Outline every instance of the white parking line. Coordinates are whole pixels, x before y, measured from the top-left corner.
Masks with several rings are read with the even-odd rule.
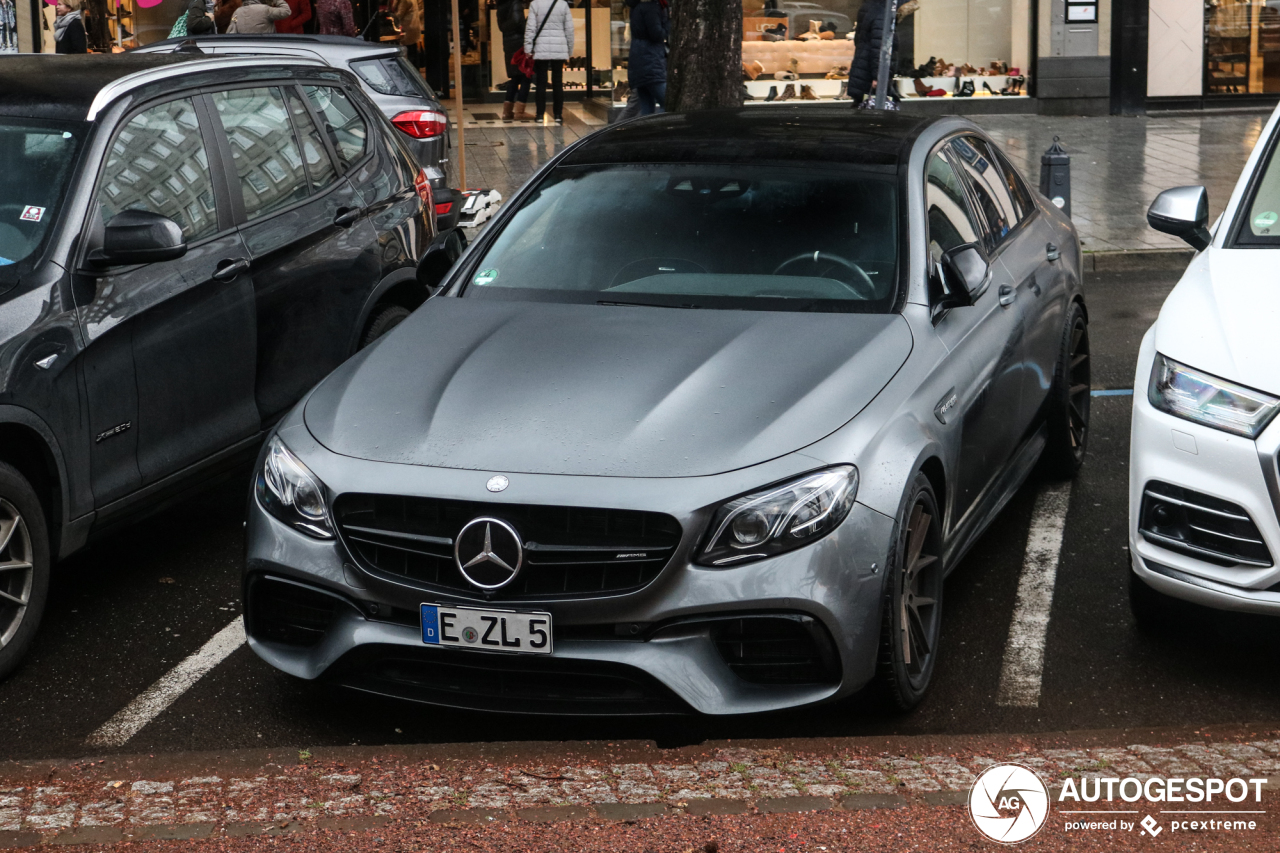
[[[1011,625],[1005,650],[997,699],[998,706],[1039,707],[1046,638],[1071,488],[1069,482],[1048,486],[1036,497]]]
[[[242,617],[238,617],[222,629],[201,648],[178,664],[122,709],[86,739],[86,746],[110,747],[123,745],[205,675],[244,643],[246,639]]]

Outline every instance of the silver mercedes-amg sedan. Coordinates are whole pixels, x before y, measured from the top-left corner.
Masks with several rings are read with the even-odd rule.
[[[440,292],[392,332],[338,368],[281,421],[262,451],[251,495],[245,583],[248,641],[259,656],[292,675],[438,705],[533,714],[757,713],[842,698],[872,683],[890,705],[907,710],[923,699],[938,661],[944,579],[1040,461],[1051,476],[1072,477],[1082,462],[1088,437],[1090,365],[1079,243],[1069,219],[1031,188],[981,129],[959,118],[924,119],[832,108],[779,106],[647,118],[614,126],[573,144],[540,170],[455,265]]]

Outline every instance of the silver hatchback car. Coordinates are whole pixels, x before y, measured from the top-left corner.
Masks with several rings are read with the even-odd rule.
[[[261,658],[294,675],[439,705],[518,712],[617,714],[689,711],[718,715],[768,711],[842,698],[875,681],[893,706],[907,710],[923,698],[938,659],[944,579],[1037,464],[1067,478],[1083,463],[1089,421],[1089,343],[1078,240],[1068,218],[1029,187],[982,130],[963,119],[872,115],[839,108],[774,107],[653,117],[613,126],[570,146],[526,184],[455,266],[443,290],[388,335],[341,366],[280,423],[262,451],[250,502],[245,586],[248,641]]]

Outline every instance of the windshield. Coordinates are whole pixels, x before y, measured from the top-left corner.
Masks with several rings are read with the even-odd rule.
[[[665,307],[788,311],[889,312],[894,304],[898,247],[896,189],[892,170],[774,167],[645,164],[561,168],[553,171],[514,215],[472,271],[462,296]]]
[[[44,243],[56,220],[69,177],[75,165],[81,131],[77,125],[0,116],[0,280],[13,280],[19,270],[38,259]]]
[[[1280,244],[1280,166],[1275,155],[1275,142],[1273,148],[1257,181],[1252,199],[1245,207],[1245,218],[1238,231],[1237,244],[1250,245]]]

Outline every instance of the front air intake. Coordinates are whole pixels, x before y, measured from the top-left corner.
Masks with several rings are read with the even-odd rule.
[[[249,580],[246,613],[246,627],[249,634],[257,640],[291,646],[309,648],[319,643],[332,625],[338,608],[343,602],[338,597],[305,585],[264,576],[258,575]]]
[[[745,681],[757,684],[812,684],[835,683],[840,680],[839,659],[829,634],[821,623],[809,616],[797,614],[778,614],[722,619],[712,623],[711,634],[718,651],[730,669]]]
[[[1142,500],[1139,529],[1144,538],[1155,545],[1220,566],[1268,567],[1274,564],[1272,558],[1259,530],[1245,509],[1239,505],[1191,490],[1152,480],[1146,486]]]

